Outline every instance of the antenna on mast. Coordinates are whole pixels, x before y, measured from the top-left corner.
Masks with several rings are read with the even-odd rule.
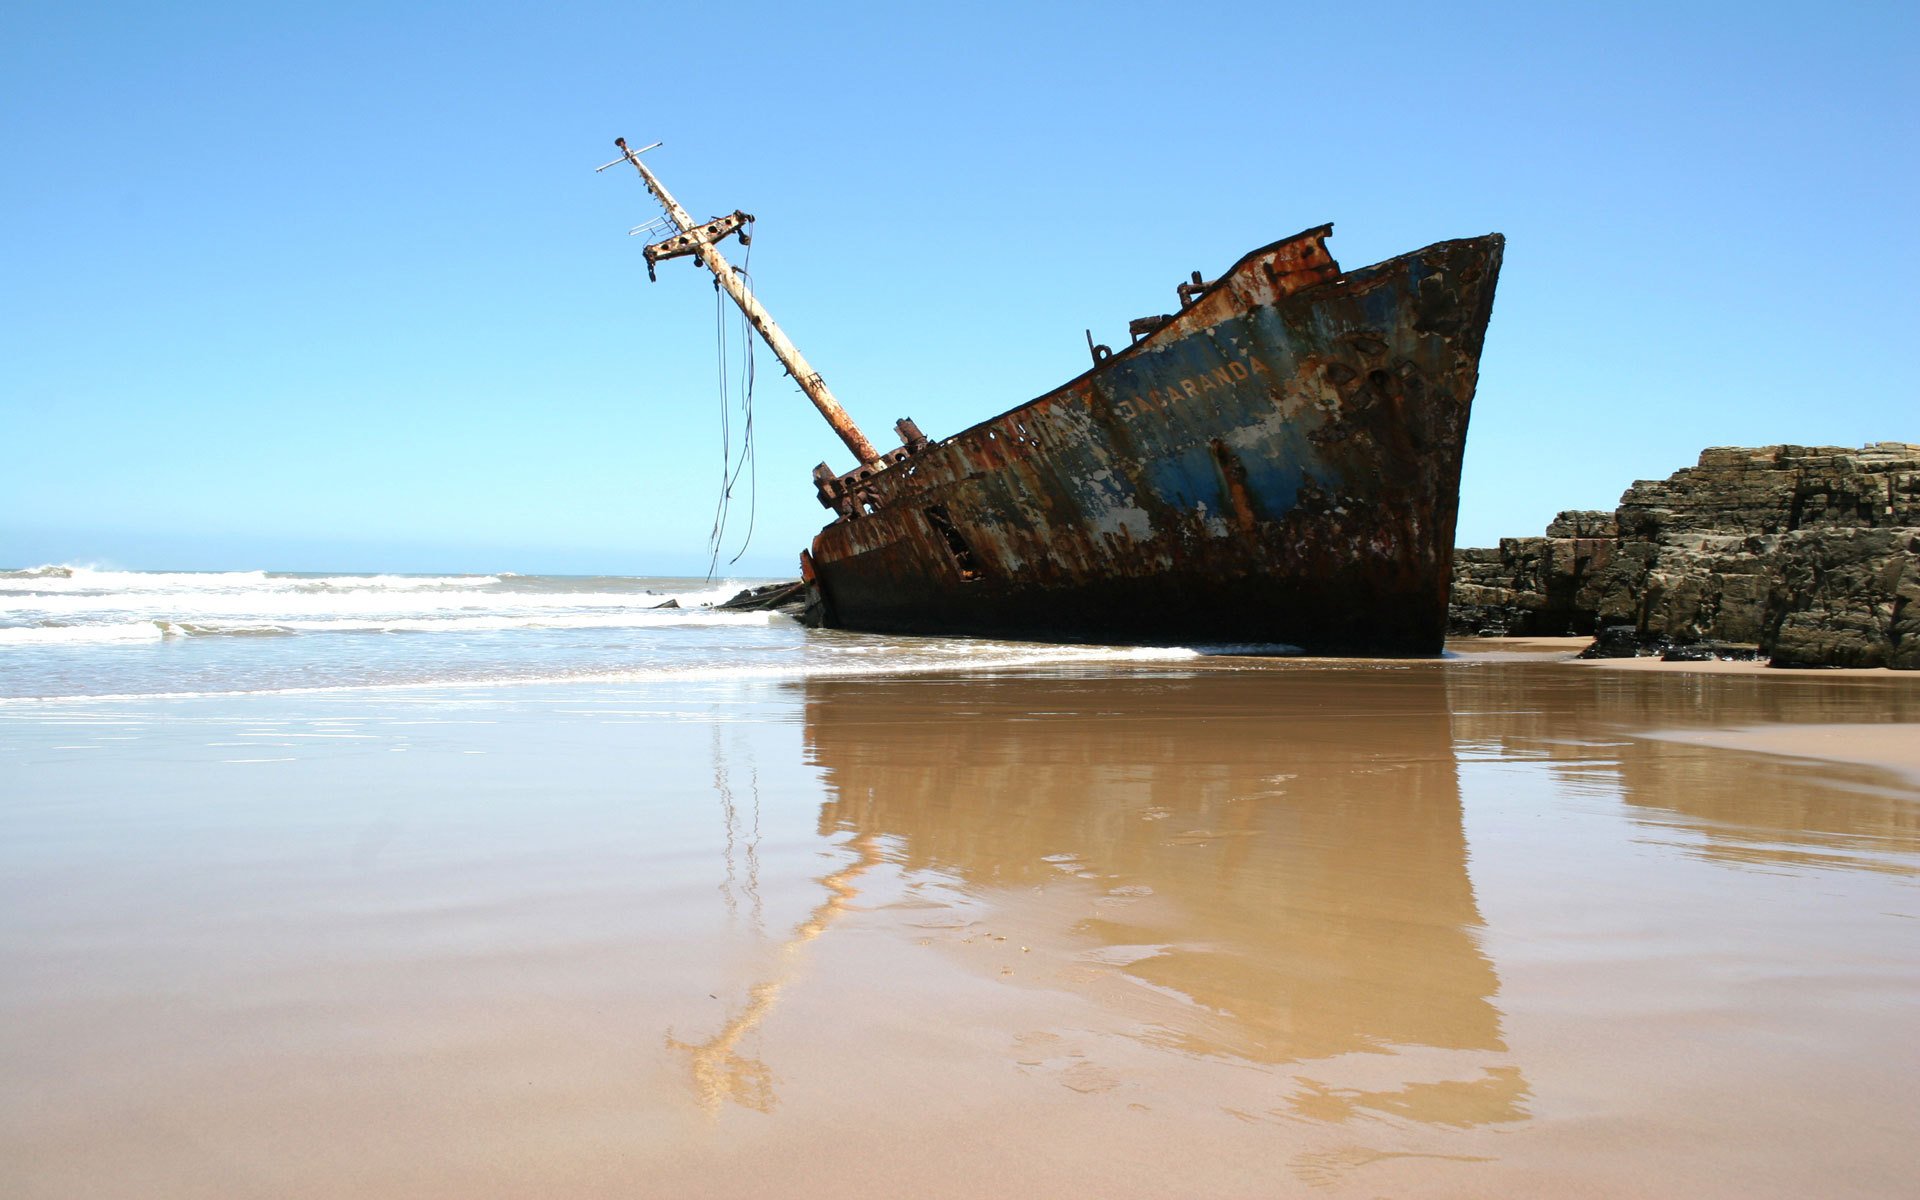
[[[887,464],[823,382],[821,378],[748,289],[716,247],[718,242],[736,233],[744,245],[750,240],[751,215],[740,211],[697,225],[640,159],[639,155],[663,144],[659,141],[638,150],[629,149],[624,138],[614,139],[623,155],[595,169],[597,173],[623,162],[631,163],[652,195],[662,206],[675,233],[644,248],[651,280],[658,262],[681,256],[693,256],[710,271],[793,378],[863,467],[878,471]]]
[[[637,150],[627,150],[625,145],[624,138],[616,138],[616,144],[626,152],[620,157],[603,164],[595,169],[596,173],[602,172],[611,167],[630,160],[633,157],[659,147],[665,143],[658,141]]]

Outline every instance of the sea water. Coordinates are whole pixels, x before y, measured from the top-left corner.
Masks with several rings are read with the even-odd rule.
[[[797,678],[1055,663],[1161,660],[1194,656],[1191,650],[1045,646],[964,639],[896,638],[809,632],[788,616],[765,612],[727,612],[713,608],[761,580],[613,576],[361,574],[118,571],[70,564],[0,571],[0,699],[100,696],[213,695],[329,689],[598,680]]]

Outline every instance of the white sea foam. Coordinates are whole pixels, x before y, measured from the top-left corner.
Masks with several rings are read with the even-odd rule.
[[[518,617],[564,613],[631,612],[659,609],[670,603],[681,609],[696,609],[730,600],[745,585],[731,580],[686,590],[653,591],[612,579],[510,576],[275,576],[264,572],[192,573],[113,572],[64,566],[0,573],[0,620],[10,624],[72,624],[89,618],[109,623],[134,619],[195,622],[205,619],[251,618],[257,624],[302,620],[384,618],[388,621],[453,615]]]
[[[888,661],[849,662],[835,655],[779,664],[734,664],[699,666],[667,666],[629,670],[539,674],[510,677],[442,679],[298,687],[51,696],[0,697],[0,707],[138,701],[365,693],[438,693],[461,690],[588,684],[618,685],[675,682],[775,682],[820,679],[905,677],[1000,672],[1083,666],[1173,663],[1201,658],[1199,650],[1179,647],[1124,647],[1041,645],[1016,647],[998,643],[962,642],[948,644],[959,648],[922,655],[909,652]]]
[[[748,585],[740,580],[706,584],[676,579],[527,576],[278,576],[265,572],[151,573],[64,566],[0,573],[0,696],[20,698],[242,695],[415,689],[444,697],[446,689],[541,683],[743,682],[1173,662],[1197,657],[1197,650],[1121,648],[805,633],[788,617],[764,612],[727,612],[713,608]]]
[[[317,669],[374,683],[403,676],[429,677],[446,672],[452,655],[461,673],[521,675],[548,653],[581,655],[583,643],[517,643],[493,640],[518,631],[543,631],[562,639],[571,631],[623,631],[621,659],[670,660],[692,652],[670,638],[669,630],[764,629],[787,618],[766,612],[723,612],[710,606],[734,597],[745,585],[733,580],[689,586],[683,581],[609,577],[473,576],[277,576],[262,571],[211,573],[125,572],[61,565],[0,573],[0,693],[34,694],[47,685],[45,660],[25,652],[70,647],[114,656],[90,666],[83,659],[58,667],[66,681],[94,670],[93,689],[118,693],[138,677],[156,694],[182,669],[233,673],[235,686]],[[221,659],[131,656],[134,646],[237,638]],[[417,651],[359,649],[330,635],[425,635]],[[488,643],[461,644],[442,635],[486,636]],[[244,639],[259,641],[258,651],[241,650]],[[652,641],[649,630],[670,640]]]
[[[88,624],[58,624],[0,627],[0,645],[41,645],[149,642],[169,637],[274,636],[326,633],[478,633],[546,629],[638,629],[686,626],[762,626],[789,618],[771,612],[724,612],[695,609],[632,613],[558,613],[539,615],[487,615],[377,620],[309,620],[216,622],[160,619]]]
[[[630,613],[557,613],[538,615],[484,615],[361,621],[314,621],[292,620],[270,625],[236,624],[232,625],[165,622],[169,632],[189,636],[250,635],[312,633],[466,633],[545,629],[667,628],[677,626],[763,626],[785,617],[770,612],[722,612],[696,609]]]

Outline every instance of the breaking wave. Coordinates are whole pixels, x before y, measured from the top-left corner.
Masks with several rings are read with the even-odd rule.
[[[88,697],[242,695],[551,683],[741,682],[1178,662],[1200,657],[1207,649],[1110,647],[804,632],[790,617],[774,613],[724,611],[716,608],[756,581],[517,575],[291,575],[268,572],[127,572],[87,566],[52,565],[0,572],[0,696],[29,701]]]
[[[735,580],[680,588],[649,588],[643,584],[667,582],[625,578],[498,575],[293,575],[264,572],[129,572],[63,565],[0,572],[0,625],[57,628],[151,622],[191,626],[190,634],[272,626],[317,632],[323,622],[350,631],[371,625],[386,629],[486,628],[479,622],[494,621],[497,627],[578,627],[647,622],[636,614],[696,611],[732,598],[744,586]],[[15,633],[0,642],[89,640],[88,635],[45,633],[30,636]],[[96,634],[90,640],[140,640],[124,629],[120,635]],[[455,618],[469,619],[468,625],[434,624]]]
[[[178,637],[263,637],[329,633],[481,633],[528,629],[636,629],[684,626],[763,626],[786,617],[766,612],[721,612],[694,610],[668,610],[634,614],[557,614],[512,616],[490,615],[355,621],[351,620],[218,623],[164,619],[139,620],[106,624],[53,624],[0,627],[0,645],[40,645],[145,642]]]

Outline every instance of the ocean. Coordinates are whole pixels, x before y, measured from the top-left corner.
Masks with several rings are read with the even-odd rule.
[[[656,679],[776,679],[1078,663],[1176,660],[1195,656],[1192,650],[1054,646],[961,639],[899,638],[808,631],[784,614],[718,612],[709,608],[764,580],[613,576],[361,574],[119,571],[73,564],[0,571],[0,699],[120,696],[196,696],[348,689],[582,681],[629,682]]]

